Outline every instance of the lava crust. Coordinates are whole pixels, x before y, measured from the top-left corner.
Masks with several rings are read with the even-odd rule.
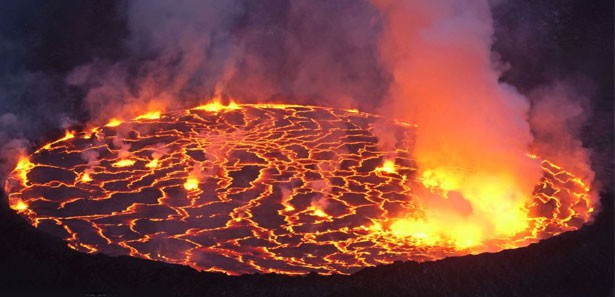
[[[357,111],[308,106],[245,104],[219,107],[209,106],[162,114],[147,114],[129,121],[112,120],[105,126],[73,134],[46,145],[19,163],[5,184],[11,207],[40,229],[64,239],[71,248],[88,253],[100,252],[111,255],[126,255],[187,265],[200,269],[235,274],[266,272],[296,274],[314,271],[321,273],[352,273],[364,267],[402,260],[426,261],[457,255],[519,247],[565,231],[576,229],[589,219],[592,211],[585,185],[577,178],[547,160],[543,160],[544,178],[536,187],[534,198],[527,206],[530,222],[528,229],[510,238],[496,239],[469,247],[460,247],[451,242],[426,243],[416,238],[397,234],[389,229],[395,218],[414,214],[419,217],[422,211],[413,201],[414,190],[424,186],[417,177],[417,168],[411,156],[413,125],[398,122],[393,125],[399,140],[395,153],[379,151],[374,133],[375,124],[383,118]],[[391,154],[394,170],[382,166]]]

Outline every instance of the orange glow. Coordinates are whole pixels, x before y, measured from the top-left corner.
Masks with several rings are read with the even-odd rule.
[[[85,183],[89,182],[93,180],[90,175],[90,174],[86,172],[82,175],[81,180],[81,182]]]
[[[408,127],[416,127],[414,128],[418,127],[418,125],[414,123],[411,123],[398,120],[395,120],[395,123],[401,126]]]
[[[24,202],[20,200],[15,203],[16,204],[11,205],[11,208],[19,212],[22,212],[28,209],[28,205]]]
[[[395,221],[390,227],[391,231],[396,235],[403,236],[409,236],[419,241],[423,244],[428,245],[433,245],[438,242],[443,240],[440,236],[434,229],[438,228],[432,224],[426,222],[422,220],[408,219],[401,219]]]
[[[113,167],[127,167],[131,166],[135,164],[135,160],[127,159],[122,159],[112,164]]]
[[[268,103],[265,103],[261,104],[254,104],[253,106],[260,108],[277,109],[284,109],[296,107],[301,106],[299,105],[292,105],[284,104]]]
[[[422,172],[420,180],[424,186],[430,189],[435,190],[440,189],[446,191],[448,191],[459,188],[460,181],[458,179],[457,175],[451,174],[450,169],[442,169],[438,170],[430,169]]]
[[[451,243],[459,249],[466,249],[481,244],[483,241],[482,228],[473,224],[469,223],[455,225],[453,224],[441,224],[443,221],[426,221],[422,219],[397,219],[390,227],[391,231],[398,236],[408,236],[418,241],[423,244],[432,246],[438,244],[442,244]]]
[[[124,122],[116,118],[113,118],[109,120],[109,122],[104,126],[107,127],[116,127],[123,123]]]
[[[161,114],[161,112],[159,111],[152,111],[136,117],[135,120],[155,120],[160,118]]]
[[[213,101],[203,105],[193,108],[193,110],[202,110],[216,113],[217,112],[225,110],[236,110],[241,108],[238,104],[232,101],[227,105],[222,104],[219,99],[218,99],[213,100]]]
[[[327,217],[327,215],[323,210],[317,209],[314,211],[314,215],[321,217]]]
[[[383,229],[382,225],[376,222],[374,222],[368,229],[372,231],[373,232],[381,232]]]
[[[90,139],[99,129],[98,127],[90,129],[87,133],[86,131],[83,137],[85,139]]]
[[[15,171],[23,183],[27,182],[28,181],[27,176],[28,172],[33,168],[34,168],[34,164],[30,162],[29,158],[25,157],[20,157],[17,165],[15,169]]]
[[[147,167],[152,169],[158,167],[158,160],[159,159],[155,158],[153,159],[149,162],[146,164],[146,168]]]
[[[315,206],[310,206],[309,208],[308,206],[308,211],[310,211],[312,215],[319,217],[324,218],[328,217],[328,214],[324,212],[325,211]]]
[[[440,209],[447,206],[451,201],[441,206],[430,201],[419,201],[427,204],[432,203],[432,207],[426,210],[427,219],[432,225],[432,231],[439,239],[449,239],[464,245],[471,243],[477,244],[481,234],[489,232],[496,236],[512,236],[528,228],[529,220],[525,202],[531,198],[518,191],[513,179],[505,176],[485,176],[478,174],[466,174],[461,169],[445,168],[424,170],[420,179],[425,188],[434,193],[441,195],[446,199],[454,194],[457,199],[471,206],[471,212],[462,216],[453,210]],[[451,212],[448,216],[443,216],[442,213]],[[514,199],[510,199],[511,195],[519,197]],[[470,236],[470,239],[462,239],[466,236]]]
[[[395,173],[397,172],[395,164],[396,163],[392,160],[385,160],[382,166],[375,169],[376,172],[384,172],[390,174]]]
[[[183,185],[184,189],[191,191],[198,189],[198,185],[199,183],[198,179],[197,179],[193,177],[189,177]]]
[[[59,140],[57,141],[63,141],[74,138],[75,136],[73,132],[71,131],[66,131],[65,136]]]

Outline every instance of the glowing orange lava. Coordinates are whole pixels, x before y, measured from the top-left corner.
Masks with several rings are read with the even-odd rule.
[[[350,273],[365,267],[401,260],[427,261],[451,256],[520,247],[547,237],[578,228],[591,217],[593,209],[588,196],[589,189],[582,181],[551,162],[543,160],[544,179],[537,182],[534,194],[525,205],[499,205],[497,200],[483,202],[499,210],[491,233],[474,223],[447,225],[445,220],[432,221],[426,214],[427,209],[417,202],[420,195],[434,195],[445,202],[464,201],[451,191],[456,181],[448,177],[446,171],[426,171],[419,174],[411,154],[413,125],[392,121],[399,143],[394,153],[379,151],[373,125],[379,117],[355,110],[341,110],[321,107],[275,104],[243,105],[214,102],[188,110],[167,113],[153,112],[125,121],[114,119],[102,127],[68,135],[44,146],[29,157],[21,159],[5,184],[11,207],[24,216],[35,226],[65,240],[71,248],[88,253],[101,252],[112,255],[126,255],[188,265],[200,269],[230,273],[272,272],[294,274],[316,271],[322,273]],[[501,193],[496,182],[481,188],[485,195],[496,197]]]

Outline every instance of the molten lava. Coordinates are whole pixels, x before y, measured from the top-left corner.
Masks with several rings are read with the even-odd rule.
[[[44,146],[28,158],[22,158],[5,185],[11,207],[29,220],[34,226],[64,239],[71,248],[88,253],[101,252],[112,255],[128,255],[234,274],[260,272],[272,272],[294,274],[315,271],[322,273],[350,273],[365,267],[401,260],[428,261],[450,256],[520,247],[547,237],[578,228],[591,217],[593,210],[586,185],[572,174],[546,160],[542,160],[544,176],[524,205],[509,205],[497,199],[502,193],[501,181],[480,185],[481,195],[495,198],[469,205],[463,196],[452,190],[459,181],[451,179],[446,170],[418,172],[411,153],[414,125],[392,121],[399,142],[394,152],[379,151],[373,125],[379,117],[354,110],[341,110],[321,107],[273,104],[241,105],[215,102],[192,109],[167,113],[151,112],[130,120],[113,119],[104,126],[86,132],[74,133]],[[480,218],[494,223],[492,231],[472,220],[457,219],[452,225],[428,212],[434,200],[456,210],[454,214],[491,210],[493,215]]]

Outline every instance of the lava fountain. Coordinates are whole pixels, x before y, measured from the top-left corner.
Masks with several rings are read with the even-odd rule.
[[[23,157],[5,183],[10,206],[36,227],[65,240],[69,247],[82,252],[132,256],[192,266],[198,269],[236,274],[260,272],[299,274],[315,271],[321,273],[352,273],[364,267],[404,260],[427,261],[446,257],[521,247],[547,237],[578,228],[590,219],[593,209],[588,186],[580,179],[548,160],[541,160],[543,178],[536,183],[534,193],[510,219],[514,232],[486,233],[473,225],[443,226],[425,216],[428,204],[416,203],[437,197],[455,207],[467,207],[456,202],[434,183],[437,172],[419,174],[412,152],[415,125],[388,119],[359,111],[310,106],[271,104],[229,104],[211,103],[191,109],[165,113],[151,112],[127,121],[112,118],[107,125],[66,136],[44,146],[28,157]],[[381,151],[374,132],[375,122],[390,121],[392,132],[398,140],[394,151]],[[493,212],[492,220],[497,220],[503,214]]]

